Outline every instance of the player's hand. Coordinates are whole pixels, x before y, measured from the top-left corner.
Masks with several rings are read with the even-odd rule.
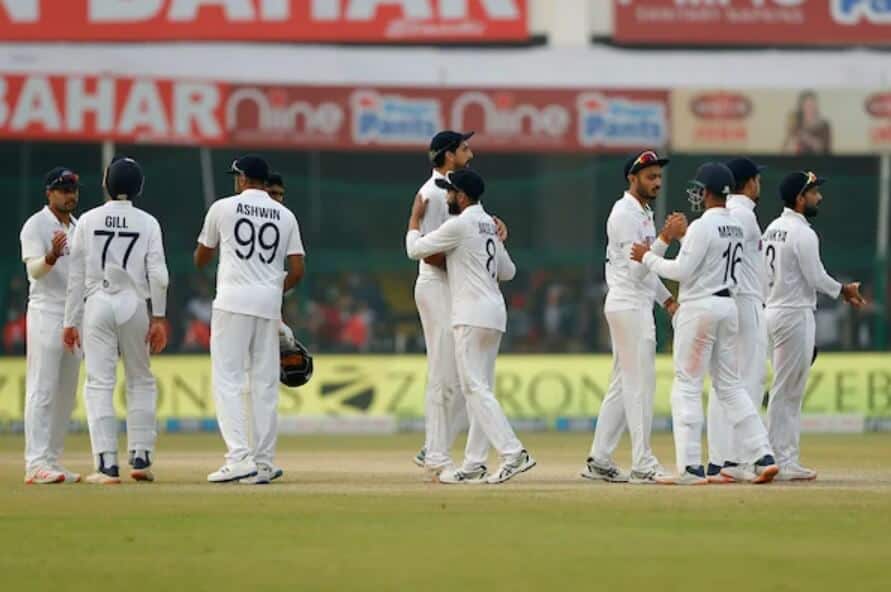
[[[665,310],[672,318],[677,311],[679,307],[678,302],[674,298],[670,298],[664,302],[664,306]]]
[[[74,352],[76,348],[80,348],[81,344],[78,329],[75,327],[64,327],[63,332],[62,339],[65,349],[70,352]]]
[[[641,243],[634,243],[631,248],[631,259],[638,262],[642,262],[645,255],[650,249],[648,245]]]
[[[667,217],[660,234],[660,238],[666,243],[670,243],[681,238],[686,234],[688,223],[686,216],[683,213],[675,212]]]
[[[155,317],[151,319],[149,329],[145,339],[149,346],[151,354],[157,354],[163,351],[166,347],[168,339],[166,323],[164,318]]]
[[[409,223],[409,230],[420,230],[420,223],[426,213],[427,202],[423,199],[419,193],[415,198],[411,211]]]
[[[496,226],[497,231],[497,235],[503,244],[505,243],[508,237],[508,229],[506,225],[500,218],[496,216],[491,216]]]
[[[867,303],[866,301],[862,296],[860,292],[860,282],[851,282],[853,283],[844,284],[841,292],[844,298],[844,300],[856,309],[860,308]]]
[[[67,237],[65,233],[57,230],[53,234],[51,251],[47,256],[47,263],[54,264],[60,257],[64,256],[67,243]]]

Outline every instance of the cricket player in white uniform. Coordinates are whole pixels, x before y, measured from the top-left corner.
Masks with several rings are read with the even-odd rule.
[[[455,363],[454,341],[451,324],[451,299],[444,253],[437,253],[420,261],[414,295],[424,337],[427,362],[427,379],[425,391],[425,445],[413,460],[418,465],[437,474],[452,464],[450,451],[457,435],[469,422]],[[434,168],[430,177],[419,190],[415,200],[420,202],[421,214],[420,232],[425,235],[440,227],[450,217],[445,189],[435,183],[449,173],[469,166],[474,155],[468,143],[473,134],[445,130],[436,134],[431,140],[428,157]],[[476,441],[473,447],[484,459],[487,455],[487,442],[481,430],[472,428],[470,437]],[[506,231],[496,218],[502,240],[506,239]]]
[[[69,245],[77,222],[72,213],[78,204],[79,190],[78,175],[66,167],[56,167],[47,174],[45,188],[48,205],[28,219],[23,226],[20,235],[22,259],[25,264],[29,281],[29,293],[27,315],[27,360],[25,418],[25,453],[26,469],[25,482],[29,484],[71,483],[80,482],[80,475],[70,472],[59,464],[70,417],[75,404],[81,357],[77,353],[66,351],[59,338],[62,328],[68,279]]]
[[[128,452],[132,479],[139,481],[153,481],[152,460],[156,438],[156,381],[150,370],[149,355],[161,352],[167,345],[165,317],[168,277],[160,225],[154,217],[133,205],[131,200],[142,195],[144,176],[137,162],[128,158],[117,158],[106,168],[104,185],[110,199],[106,203],[87,212],[80,218],[73,238],[64,324],[63,341],[70,351],[82,345],[87,373],[84,396],[96,472],[85,478],[88,483],[111,484],[120,482],[117,455],[118,423],[113,404],[118,357],[123,360],[126,379]],[[82,340],[77,327],[82,327]]]
[[[655,387],[655,361],[656,339],[653,305],[654,301],[672,314],[678,307],[671,294],[659,278],[646,267],[630,258],[630,246],[635,243],[649,244],[655,253],[664,254],[670,243],[686,229],[686,219],[681,215],[673,215],[657,239],[651,204],[657,197],[661,188],[663,167],[670,161],[647,149],[629,159],[623,170],[630,187],[613,207],[607,221],[607,237],[606,278],[608,289],[604,310],[610,333],[613,352],[613,368],[609,388],[601,406],[590,453],[581,476],[587,479],[613,482],[654,483],[656,477],[665,474],[650,445]],[[616,466],[611,458],[627,425],[632,445],[632,461],[630,477]]]
[[[266,161],[256,155],[246,155],[232,163],[229,173],[235,176],[235,195],[217,201],[208,210],[194,256],[198,268],[208,264],[219,247],[220,256],[211,328],[211,353],[213,388],[220,431],[227,447],[226,463],[206,478],[211,482],[241,481],[247,484],[267,484],[275,477],[274,457],[277,432],[277,412],[279,392],[279,334],[283,293],[296,285],[304,274],[304,251],[296,218],[290,210],[271,198],[265,190],[270,168]],[[245,384],[250,384],[251,414],[247,411],[242,392]]]
[[[770,391],[768,410],[768,425],[770,440],[781,468],[778,479],[786,481],[816,479],[816,470],[800,466],[800,419],[803,397],[810,369],[815,357],[815,322],[816,294],[817,290],[834,298],[841,296],[856,309],[864,304],[857,282],[842,285],[827,274],[820,259],[819,238],[807,220],[816,216],[822,197],[819,188],[826,180],[810,172],[795,172],[786,176],[780,185],[779,194],[785,205],[782,214],[767,227],[763,236],[765,247],[764,255],[768,276],[768,291],[766,317],[771,346],[774,381]]]
[[[496,223],[479,202],[485,188],[482,178],[472,170],[464,168],[450,174],[447,179],[437,179],[437,185],[448,190],[449,212],[457,215],[423,237],[420,231],[423,206],[419,199],[414,203],[406,237],[407,255],[415,261],[438,253],[445,253],[451,299],[451,318],[458,376],[471,420],[471,431],[476,423],[503,459],[498,470],[485,480],[490,484],[502,483],[535,466],[535,461],[523,447],[513,430],[494,394],[495,363],[502,335],[506,329],[506,308],[498,281],[508,281],[515,276],[516,268],[499,237]],[[475,438],[469,437],[464,466],[445,470],[438,476],[441,483],[483,482],[487,472],[477,454]]]
[[[763,398],[767,364],[767,331],[764,316],[765,270],[762,249],[761,231],[754,211],[760,197],[760,173],[765,169],[747,158],[736,158],[725,163],[734,175],[735,193],[727,197],[727,211],[743,230],[743,245],[736,271],[736,286],[734,294],[739,316],[738,352],[740,376],[744,387],[756,410],[760,409]],[[747,471],[744,461],[740,456],[741,444],[732,441],[733,430],[724,407],[719,403],[713,387],[709,395],[707,425],[709,460],[706,472],[710,483],[728,483],[754,480],[755,475]]]
[[[726,210],[726,199],[735,184],[732,173],[724,164],[707,162],[699,168],[689,194],[694,205],[704,203],[706,212],[690,225],[677,258],[667,260],[651,252],[646,244],[636,243],[632,248],[632,258],[642,262],[659,276],[679,281],[679,308],[673,318],[675,379],[672,388],[671,401],[678,476],[665,479],[657,478],[657,482],[667,484],[699,485],[708,483],[701,457],[701,438],[703,415],[701,394],[706,373],[710,374],[718,398],[725,406],[735,439],[742,444],[741,454],[756,474],[755,483],[770,482],[779,470],[772,455],[766,430],[753,404],[743,388],[738,370],[738,311],[730,290],[735,285],[744,236],[743,229]]]

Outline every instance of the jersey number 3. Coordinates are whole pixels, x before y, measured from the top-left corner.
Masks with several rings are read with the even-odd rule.
[[[235,253],[242,260],[250,259],[256,252],[261,262],[266,263],[272,263],[278,250],[280,239],[280,232],[277,226],[270,222],[265,223],[257,229],[252,221],[246,218],[239,218],[234,227],[234,237],[237,243],[247,250],[236,249]],[[257,252],[257,246],[268,254],[264,257],[264,252]]]

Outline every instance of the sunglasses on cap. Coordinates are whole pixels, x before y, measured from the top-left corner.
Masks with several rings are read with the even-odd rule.
[[[73,186],[75,189],[79,183],[79,176],[71,171],[65,171],[55,178],[47,185],[47,189],[52,189],[61,186]]]
[[[646,165],[658,161],[659,159],[658,155],[652,151],[645,151],[636,158],[632,164],[631,169],[633,169],[639,165]]]

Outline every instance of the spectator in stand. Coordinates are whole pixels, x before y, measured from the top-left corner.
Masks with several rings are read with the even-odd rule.
[[[208,352],[210,345],[210,325],[212,309],[212,300],[208,283],[203,276],[196,276],[197,278],[194,284],[195,292],[186,305],[186,325],[181,347],[183,351],[196,352]]]
[[[13,304],[8,310],[8,320],[3,328],[3,338],[4,352],[9,355],[24,355],[26,343],[26,315],[24,310],[19,304]]]

